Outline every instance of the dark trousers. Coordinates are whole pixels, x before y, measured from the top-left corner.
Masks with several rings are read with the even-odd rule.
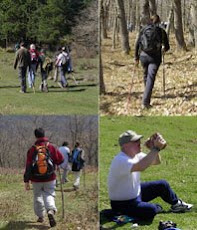
[[[144,81],[145,89],[144,91],[142,103],[145,105],[150,105],[151,97],[157,72],[161,63],[161,58],[160,56],[154,57],[152,57],[148,55],[143,55],[145,56],[140,56],[140,60],[144,71]]]
[[[176,204],[178,200],[177,196],[171,188],[168,182],[164,180],[160,180],[156,181],[141,183],[141,195],[136,198],[136,199],[121,201],[111,201],[111,206],[113,210],[113,211],[140,219],[141,220],[149,220],[153,219],[155,215],[159,212],[160,208],[160,206],[156,204],[148,203],[150,201],[158,197],[160,197],[166,202],[172,205]]]
[[[19,67],[18,70],[20,83],[21,85],[21,91],[26,92],[26,77],[27,67]]]

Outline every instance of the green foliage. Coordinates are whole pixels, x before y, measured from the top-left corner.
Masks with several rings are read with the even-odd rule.
[[[165,150],[160,153],[162,162],[160,165],[151,167],[144,171],[141,176],[142,181],[146,181],[162,179],[166,179],[180,198],[187,202],[194,204],[194,208],[191,212],[180,214],[166,213],[157,215],[151,225],[140,226],[140,230],[151,229],[157,229],[160,220],[171,220],[177,223],[177,225],[180,229],[195,230],[197,225],[196,214],[197,197],[196,196],[196,176],[197,172],[196,163],[197,156],[196,155],[196,145],[197,141],[196,137],[197,123],[197,117],[127,117],[121,116],[117,117],[107,116],[105,117],[101,117],[100,124],[100,159],[99,163],[100,183],[100,205],[99,209],[101,210],[110,208],[110,206],[107,189],[107,178],[110,164],[114,156],[118,153],[120,149],[118,145],[118,138],[121,133],[129,129],[134,129],[137,133],[145,135],[142,142],[148,138],[153,133],[157,131],[161,133],[167,141],[168,144]],[[161,204],[166,212],[168,211],[170,206],[158,198],[152,202]],[[111,227],[116,224],[112,222],[105,223],[102,218],[101,222],[106,227]],[[127,224],[122,226],[118,226],[117,229],[129,229],[132,224]],[[142,150],[147,153],[149,151],[143,146]]]
[[[2,0],[0,3],[0,40],[5,39],[10,42],[15,42],[15,41],[24,39],[26,40],[30,40],[53,44],[58,42],[63,36],[71,33],[71,29],[75,22],[75,18],[83,8],[87,7],[90,1],[78,0],[57,0],[59,1],[51,0],[44,1],[42,0],[29,0],[25,1],[17,0]]]

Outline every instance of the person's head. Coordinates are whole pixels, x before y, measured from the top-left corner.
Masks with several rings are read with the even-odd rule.
[[[35,129],[34,133],[36,138],[40,138],[45,136],[45,132],[42,128],[39,128]]]
[[[122,133],[119,137],[119,144],[121,148],[122,151],[128,155],[132,157],[133,157],[138,153],[141,151],[140,142],[140,141],[143,136],[141,135],[139,135],[135,132],[131,130],[127,130],[126,132]]]
[[[155,14],[156,15],[152,15],[151,18],[150,18],[152,23],[155,24],[159,24],[161,21],[159,15]]]
[[[62,145],[63,146],[68,146],[70,144],[66,141],[64,141]]]
[[[30,47],[30,49],[35,49],[36,48],[34,44],[31,44]]]
[[[20,43],[20,47],[25,47],[25,42],[23,41],[21,42]]]
[[[78,140],[75,144],[75,146],[76,148],[80,146],[80,142],[79,144]]]

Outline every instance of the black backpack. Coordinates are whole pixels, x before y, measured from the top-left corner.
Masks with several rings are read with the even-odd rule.
[[[156,25],[152,24],[147,26],[143,29],[140,41],[140,44],[141,50],[149,54],[153,54],[158,52],[161,48],[162,42],[162,33],[161,28]]]
[[[48,179],[53,174],[55,170],[55,166],[53,163],[50,152],[48,146],[49,143],[48,142],[44,144],[46,145],[35,145],[34,148],[33,161],[31,171],[31,175],[36,179]]]

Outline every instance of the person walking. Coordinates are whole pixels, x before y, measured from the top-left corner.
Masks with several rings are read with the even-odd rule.
[[[21,88],[20,93],[26,93],[26,74],[28,66],[30,69],[30,55],[28,51],[25,47],[25,43],[23,42],[21,42],[20,45],[20,49],[17,50],[14,63],[14,69],[16,69],[18,65],[19,81],[20,79]]]
[[[61,52],[57,57],[57,59],[55,65],[57,66],[58,70],[58,71],[60,74],[60,81],[58,81],[59,86],[62,88],[66,88],[68,85],[66,77],[66,74],[68,62],[69,57],[66,51],[65,47],[62,47]]]
[[[29,88],[32,88],[35,84],[35,79],[37,67],[38,67],[39,55],[38,50],[37,52],[36,48],[34,44],[31,44],[30,47],[29,51],[31,59],[31,63],[30,68],[28,74],[28,78]]]
[[[140,220],[152,221],[155,215],[162,212],[162,207],[158,204],[150,203],[148,202],[160,196],[166,203],[171,204],[171,211],[177,213],[191,210],[193,205],[183,202],[172,189],[166,180],[162,180],[145,182],[141,182],[140,177],[140,173],[148,168],[152,165],[156,165],[161,163],[159,152],[166,147],[166,142],[161,134],[157,133],[153,135],[147,140],[145,144],[150,151],[148,154],[141,152],[141,147],[140,145],[142,136],[131,130],[128,130],[119,136],[119,144],[121,149],[120,153],[115,156],[111,163],[108,178],[108,191],[112,209],[115,213],[119,213],[133,217]]]
[[[45,137],[45,132],[42,128],[34,129],[35,138],[36,136],[36,141],[34,145],[29,149],[27,153],[26,166],[24,177],[25,188],[27,191],[30,190],[30,180],[33,186],[34,202],[34,211],[37,217],[38,217],[37,222],[43,222],[44,220],[45,211],[47,211],[49,222],[51,227],[55,227],[56,223],[54,216],[57,210],[55,203],[55,194],[56,178],[55,169],[56,165],[60,165],[64,160],[62,155],[57,148],[52,145],[47,137]]]
[[[74,183],[73,184],[74,189],[79,189],[80,184],[80,180],[81,172],[84,166],[85,162],[85,154],[84,150],[80,147],[80,143],[78,142],[76,142],[74,149],[72,151],[72,172],[74,173],[75,179]]]
[[[153,15],[150,20],[149,24],[143,27],[139,34],[135,47],[135,59],[136,65],[138,65],[140,59],[144,72],[144,84],[145,88],[143,96],[142,104],[142,108],[148,109],[152,107],[150,103],[151,101],[151,97],[157,72],[161,63],[162,59],[162,52],[164,53],[168,51],[170,48],[168,38],[166,33],[165,30],[160,27],[159,28],[160,18],[158,15]]]
[[[59,150],[62,154],[64,157],[64,161],[60,166],[63,170],[62,179],[61,183],[64,184],[66,182],[68,182],[67,175],[68,173],[71,169],[71,167],[69,163],[70,161],[71,156],[70,155],[70,150],[68,146],[69,146],[68,142],[66,140],[59,149]]]

